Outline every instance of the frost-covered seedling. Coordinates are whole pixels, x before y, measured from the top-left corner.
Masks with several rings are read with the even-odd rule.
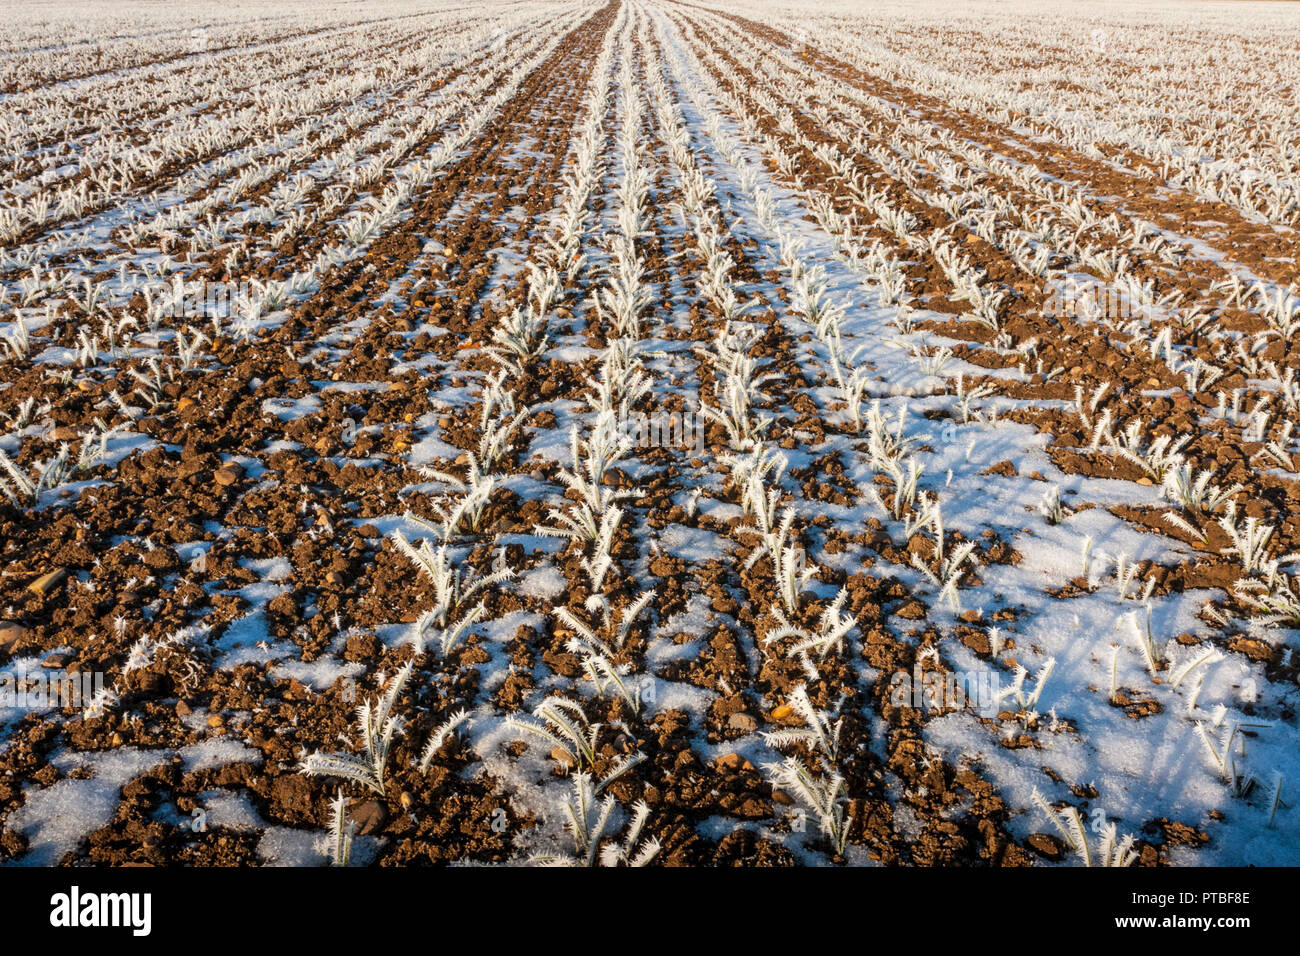
[[[764,740],[771,746],[780,747],[801,744],[806,744],[822,754],[827,763],[827,769],[832,769],[838,759],[843,718],[834,719],[831,713],[816,709],[808,696],[805,685],[801,683],[794,688],[789,699],[789,707],[807,724],[805,728],[791,729],[763,733]]]
[[[1272,413],[1267,407],[1271,400],[1271,396],[1264,396],[1252,411],[1246,424],[1243,428],[1241,434],[1243,441],[1250,443],[1260,443],[1264,442],[1272,422]]]
[[[1130,257],[1125,253],[1120,253],[1115,247],[1099,250],[1089,247],[1080,249],[1079,255],[1080,261],[1093,270],[1096,275],[1105,280],[1112,281],[1116,279],[1127,271],[1131,263]]]
[[[1231,546],[1222,550],[1222,555],[1236,554],[1243,570],[1249,574],[1265,570],[1269,562],[1268,545],[1274,533],[1274,527],[1252,516],[1248,516],[1240,523],[1235,501],[1228,501],[1226,513],[1219,519],[1219,525],[1228,535],[1232,542]],[[1280,560],[1284,562],[1296,559],[1297,555],[1288,555]]]
[[[162,403],[165,398],[164,387],[175,380],[175,370],[173,366],[160,364],[157,358],[150,357],[145,367],[145,371],[135,368],[128,369],[128,375],[140,384],[131,393],[142,397],[150,410]]]
[[[105,686],[95,691],[84,707],[82,716],[85,720],[102,718],[108,711],[117,706],[120,700],[119,695],[112,687]]]
[[[23,508],[36,505],[41,492],[51,487],[57,487],[59,476],[65,473],[67,460],[67,447],[65,444],[58,455],[43,465],[38,465],[35,481],[23,473],[4,451],[0,449],[0,466],[10,475],[7,479],[0,473],[0,489],[16,508]]]
[[[662,845],[657,837],[641,840],[641,834],[651,809],[644,801],[638,801],[633,807],[633,814],[622,841],[602,845],[600,857],[601,865],[607,867],[625,866],[632,867],[643,867],[649,865],[658,854]]]
[[[1272,827],[1277,811],[1282,804],[1283,777],[1280,772],[1274,771],[1271,780],[1270,790],[1272,794],[1269,812],[1269,818],[1267,826]]]
[[[1059,271],[1050,267],[1053,252],[1052,248],[1044,245],[1035,248],[1022,240],[1012,245],[1008,250],[1021,268],[1029,274],[1042,278],[1046,278]]]
[[[737,306],[742,312],[745,307],[739,306],[729,276],[736,264],[728,253],[716,247],[714,233],[705,233],[704,240],[701,249],[705,261],[697,280],[698,287],[703,296],[711,302],[726,319],[735,319],[738,315]]]
[[[603,696],[608,688],[612,687],[634,715],[639,715],[641,704],[640,695],[623,679],[631,670],[630,665],[618,665],[613,662],[607,646],[598,639],[592,641],[583,636],[576,636],[566,643],[565,648],[581,660],[584,672],[593,685],[597,694]]]
[[[1209,540],[1208,536],[1176,511],[1167,511],[1160,517],[1170,528],[1177,528],[1186,535],[1204,546]]]
[[[769,533],[775,528],[777,508],[782,498],[782,493],[780,487],[767,488],[760,476],[754,475],[743,489],[741,498],[742,514],[754,514],[759,532],[765,534]]]
[[[842,804],[845,797],[845,782],[838,773],[830,773],[821,778],[816,777],[798,760],[791,757],[778,764],[765,764],[764,769],[776,787],[789,791],[809,808],[817,819],[820,829],[830,840],[836,854],[842,854],[847,844],[849,827]]]
[[[485,610],[484,604],[480,603],[449,626],[439,623],[440,614],[438,608],[424,612],[416,623],[409,641],[416,655],[422,654],[431,646],[436,646],[441,657],[445,659],[458,644],[471,627],[479,621]]]
[[[1126,834],[1123,838],[1119,838],[1116,824],[1108,821],[1104,826],[1102,832],[1102,840],[1099,850],[1099,856],[1103,867],[1125,868],[1133,864],[1138,859],[1139,853],[1133,847],[1136,839],[1130,834]]]
[[[963,566],[967,563],[975,564],[971,558],[976,546],[974,541],[964,541],[946,558],[939,561],[937,572],[932,570],[915,552],[911,557],[912,565],[924,574],[938,590],[937,598],[941,601],[946,600],[954,614],[962,614],[962,606],[958,590],[960,581],[964,573]],[[942,543],[942,533],[938,539]],[[938,550],[942,553],[941,545]]]
[[[1010,686],[997,691],[995,698],[997,702],[1013,697],[1020,711],[1031,712],[1038,706],[1044,688],[1055,667],[1055,658],[1049,658],[1040,669],[1035,681],[1034,691],[1026,691],[1025,682],[1030,673],[1022,666],[1017,666],[1014,680]]]
[[[1255,458],[1263,458],[1269,463],[1285,471],[1296,472],[1295,460],[1282,442],[1274,441],[1267,441],[1262,449],[1255,452]],[[1290,430],[1291,424],[1289,420],[1286,427]]]
[[[993,290],[983,286],[967,284],[963,291],[964,297],[973,304],[972,310],[963,314],[961,318],[971,320],[995,333],[1001,331],[1002,323],[999,311],[1008,294],[1006,290]]]
[[[628,421],[633,417],[635,405],[652,392],[652,380],[645,372],[642,364],[636,356],[636,344],[632,339],[621,338],[611,340],[605,351],[597,377],[586,376],[585,381],[593,396],[586,401],[598,416],[613,415],[619,421]]]
[[[777,232],[779,259],[789,272],[793,282],[798,283],[802,280],[803,261],[801,254],[807,240],[801,236],[797,236],[783,228],[779,228]],[[766,194],[769,204],[771,201],[770,194]]]
[[[613,538],[622,516],[621,510],[613,509],[602,515],[592,553],[581,558],[581,564],[588,576],[590,595],[586,602],[587,610],[596,610],[605,604],[606,599],[602,593],[606,576],[613,565]]]
[[[425,540],[421,540],[419,547],[415,547],[398,531],[393,531],[392,537],[399,550],[404,554],[423,572],[435,588],[435,603],[430,621],[440,627],[447,625],[455,611],[483,588],[511,579],[515,573],[512,569],[504,567],[495,569],[487,575],[479,576],[453,567],[446,543],[435,549]],[[407,512],[406,519],[414,522],[428,524]]]
[[[588,607],[598,605],[604,616],[603,630],[610,634],[612,644],[597,634],[595,630],[577,617],[567,608],[562,607],[555,609],[556,618],[577,633],[566,645],[570,651],[583,657],[588,676],[594,683],[598,693],[602,693],[606,683],[613,683],[636,713],[639,709],[639,702],[621,678],[629,670],[625,667],[617,667],[612,662],[624,645],[637,616],[648,604],[654,594],[654,590],[648,590],[620,612],[620,623],[615,627],[608,603],[601,594],[599,601],[588,599]],[[601,568],[601,578],[608,564]]]
[[[479,419],[480,427],[486,427],[492,420],[507,421],[519,411],[514,393],[507,384],[507,370],[499,369],[485,380],[480,396],[481,405]]]
[[[46,281],[43,277],[43,271],[39,265],[34,265],[31,270],[31,274],[20,280],[19,285],[19,305],[24,308],[30,307],[49,291]]]
[[[915,458],[906,458],[906,469],[900,461],[886,459],[880,469],[893,480],[892,499],[887,503],[874,483],[867,490],[883,511],[896,520],[906,520],[914,507],[920,510],[916,522],[917,527],[930,523],[926,513],[930,499],[922,492],[917,491],[924,470]],[[909,528],[913,526],[909,519]]]
[[[578,498],[577,506],[565,510],[551,509],[549,515],[558,525],[548,527],[538,526],[537,533],[583,541],[600,541],[605,526],[616,525],[622,513],[616,506],[616,501],[636,495],[631,489],[616,489],[605,483],[606,474],[622,457],[628,446],[628,440],[619,432],[612,414],[599,416],[588,439],[580,442],[576,425],[571,432],[571,453],[573,468],[560,470],[560,479]]]
[[[462,708],[450,714],[448,719],[439,725],[431,732],[421,755],[417,766],[421,773],[427,773],[440,749],[458,728],[468,720],[469,714],[466,709]]]
[[[598,635],[595,629],[577,617],[572,611],[564,607],[555,608],[554,613],[565,625],[578,633],[583,639],[600,648],[610,657],[615,656],[625,645],[628,637],[637,619],[655,597],[655,589],[651,588],[643,592],[634,600],[620,610],[616,624],[607,602],[602,605],[603,617],[602,630],[610,635],[609,639],[613,643],[608,643]]]
[[[1092,429],[1092,440],[1088,442],[1088,451],[1097,451],[1104,445],[1110,447],[1114,446],[1115,442],[1114,432],[1112,428],[1112,414],[1109,407],[1105,409]]]
[[[1258,620],[1266,626],[1280,628],[1300,628],[1300,586],[1293,577],[1276,570],[1276,563],[1270,562],[1271,572],[1262,579],[1250,578],[1238,581],[1233,591],[1241,601],[1260,615]]]
[[[133,334],[129,330],[138,326],[138,322],[134,318],[127,317],[115,322],[109,317],[102,322],[100,333],[106,345],[105,351],[112,357],[128,357]]]
[[[467,475],[464,480],[450,473],[425,467],[420,470],[422,474],[450,485],[461,497],[434,504],[434,510],[441,524],[439,529],[420,521],[445,541],[457,533],[476,533],[479,529],[486,509],[496,488],[496,476],[483,472],[477,458],[470,452]]]
[[[103,284],[94,282],[89,278],[84,278],[82,284],[82,290],[80,295],[73,294],[69,297],[71,302],[75,305],[87,316],[91,316],[100,308],[103,295]]]
[[[1219,398],[1215,413],[1220,418],[1233,424],[1240,424],[1243,413],[1241,408],[1242,394],[1242,389],[1234,388],[1231,394],[1231,405],[1228,404],[1228,394],[1222,391],[1218,393]]]
[[[761,542],[751,554],[745,565],[746,570],[753,567],[765,554],[771,557],[773,572],[780,596],[787,610],[792,613],[797,610],[798,596],[807,584],[816,575],[817,567],[807,563],[803,549],[788,543],[795,515],[793,509],[786,509],[781,522],[775,530],[763,534]]]
[[[992,385],[980,384],[968,389],[965,385],[965,378],[960,373],[957,377],[956,395],[956,402],[953,406],[957,416],[963,424],[969,424],[972,420],[974,412],[972,403],[995,394],[996,389]]]
[[[76,357],[76,364],[83,369],[88,369],[96,367],[99,361],[99,338],[91,335],[83,328],[78,331]]]
[[[358,723],[365,753],[364,758],[348,753],[328,754],[317,751],[302,761],[301,770],[309,776],[336,776],[355,782],[381,795],[385,794],[385,777],[388,758],[393,738],[402,728],[402,719],[390,712],[410,676],[415,663],[413,657],[394,677],[385,693],[376,701],[366,700],[357,710]]]
[[[527,282],[528,309],[538,322],[535,335],[544,327],[544,320],[557,303],[562,293],[562,281],[557,269],[551,266],[544,267],[529,261]],[[530,340],[535,346],[538,340],[534,337]]]
[[[564,754],[568,765],[580,769],[592,766],[595,761],[598,736],[602,725],[589,723],[582,706],[561,696],[550,696],[531,712],[541,723],[514,715],[506,719],[508,726],[536,736],[548,742]]]
[[[29,396],[17,406],[15,411],[5,413],[12,428],[20,432],[33,422],[38,414],[44,415],[49,413],[51,406],[47,400],[38,410],[35,396]]]
[[[1211,721],[1197,720],[1195,724],[1198,736],[1222,782],[1233,788],[1235,795],[1245,796],[1254,780],[1253,775],[1242,770],[1241,762],[1246,759],[1246,738],[1242,730],[1269,729],[1272,725],[1261,723],[1243,723],[1231,722],[1221,726],[1222,710],[1217,720]]]
[[[1112,644],[1112,650],[1110,668],[1110,690],[1108,701],[1113,705],[1117,704],[1119,686],[1118,681],[1118,664],[1120,644]]]
[[[1188,393],[1194,395],[1199,392],[1207,390],[1224,375],[1224,371],[1208,364],[1197,358],[1182,367],[1181,371],[1185,378]]]
[[[901,240],[907,241],[919,225],[919,221],[910,213],[896,207],[883,204],[876,210],[883,226]]]
[[[485,470],[495,470],[508,451],[510,442],[521,424],[532,411],[526,407],[512,414],[502,414],[498,417],[492,416],[489,411],[489,407],[485,401],[483,417],[480,423],[481,433],[477,456]]]
[[[863,400],[869,393],[870,381],[866,372],[862,367],[854,367],[846,378],[836,354],[838,348],[832,350],[832,367],[840,398],[844,403],[855,432],[862,432],[862,414]]]
[[[25,318],[17,314],[11,331],[0,331],[0,344],[8,354],[11,359],[21,359],[27,356],[31,346],[29,330]]]
[[[1287,411],[1293,414],[1300,411],[1300,379],[1296,378],[1295,369],[1291,368],[1280,369],[1275,362],[1264,362],[1264,367],[1268,372],[1271,383],[1278,389],[1278,397]],[[1286,422],[1284,435],[1288,438],[1292,427],[1292,423]]]
[[[108,442],[120,430],[119,426],[107,427],[97,418],[94,427],[82,436],[80,449],[76,460],[71,458],[69,447],[65,442],[52,458],[35,466],[35,477],[29,477],[0,449],[0,490],[17,508],[34,507],[43,492],[57,489],[74,478],[77,473],[87,471],[106,455]]]
[[[1176,439],[1168,435],[1159,436],[1147,448],[1141,435],[1141,424],[1133,421],[1111,447],[1112,452],[1139,466],[1155,484],[1163,484],[1168,473],[1185,462],[1180,450],[1190,441],[1192,436],[1186,435]]]
[[[632,816],[621,842],[602,844],[617,802],[612,794],[597,802],[598,789],[588,773],[576,773],[573,779],[573,792],[565,807],[567,827],[574,839],[575,855],[554,856],[546,855],[533,857],[532,862],[544,865],[565,866],[595,866],[598,860],[602,866],[647,866],[662,848],[657,838],[641,841],[641,834],[650,812],[649,807],[643,800],[634,805]]]
[[[845,307],[831,301],[827,294],[827,281],[824,267],[819,265],[802,272],[795,281],[793,308],[808,324],[813,326],[819,338],[832,347],[832,353],[838,352],[841,335],[840,326],[846,314]]]
[[[1214,472],[1207,468],[1198,473],[1189,464],[1181,463],[1166,474],[1162,486],[1162,493],[1170,500],[1193,512],[1214,513],[1244,489],[1242,485],[1234,484],[1226,488],[1213,484]]]
[[[253,294],[256,298],[257,308],[257,314],[262,315],[275,312],[285,307],[289,296],[293,290],[289,282],[253,279],[251,283]]]
[[[1125,553],[1121,552],[1112,559],[1115,567],[1115,581],[1117,593],[1121,602],[1130,598],[1146,602],[1150,597],[1155,585],[1154,578],[1148,579],[1147,585],[1143,593],[1136,596],[1133,592],[1133,587],[1140,569],[1140,565]]]
[[[980,277],[980,270],[973,269],[969,256],[963,256],[957,250],[957,246],[947,236],[936,233],[931,242],[931,252],[936,262],[944,272],[950,283],[960,291],[972,287]]]
[[[1049,525],[1057,525],[1072,513],[1060,500],[1060,490],[1058,486],[1053,485],[1043,495],[1038,506],[1039,513]]]
[[[1155,678],[1163,663],[1163,658],[1155,642],[1152,626],[1152,608],[1149,601],[1146,605],[1145,627],[1139,620],[1137,612],[1131,612],[1122,619],[1120,625],[1126,621],[1132,633],[1135,642],[1151,675]]]
[[[922,374],[929,377],[941,377],[943,370],[955,354],[952,349],[946,346],[932,348],[923,343],[912,346],[912,354]]]
[[[621,272],[609,278],[609,289],[597,290],[594,298],[598,313],[611,327],[617,337],[640,338],[640,316],[653,301],[653,296],[643,283],[644,273],[639,261],[635,259],[629,250],[623,254],[630,258],[616,257]]]
[[[999,657],[1006,642],[999,627],[994,626],[989,628],[987,633],[990,649],[990,656],[996,661]]]
[[[1091,867],[1095,863],[1081,815],[1076,807],[1068,806],[1063,810],[1057,810],[1051,806],[1038,790],[1034,787],[1032,799],[1061,835],[1065,843],[1078,854],[1085,866]],[[1134,849],[1135,839],[1131,834],[1118,840],[1117,826],[1112,822],[1107,822],[1103,828],[1097,862],[1104,867],[1128,867],[1136,861],[1139,855]]]
[[[1210,648],[1188,658],[1171,676],[1171,686],[1175,690],[1192,674],[1223,659],[1223,655],[1217,648]]]
[[[848,597],[848,588],[841,588],[832,602],[822,611],[815,629],[811,631],[792,624],[779,607],[772,610],[779,624],[764,637],[764,644],[776,642],[786,638],[796,638],[795,643],[787,650],[787,655],[804,658],[812,652],[822,659],[833,650],[839,653],[843,653],[843,639],[857,623],[851,615],[843,614],[842,609]]]
[[[771,376],[760,376],[747,384],[742,376],[728,371],[722,388],[716,393],[722,404],[717,408],[701,404],[700,411],[705,417],[722,426],[727,433],[730,447],[734,450],[745,450],[758,440],[771,423],[771,419],[755,417],[751,412],[751,402],[754,389],[759,382],[764,381]]]
[[[1181,290],[1175,289],[1162,295],[1157,294],[1154,279],[1140,280],[1132,274],[1125,274],[1116,279],[1116,286],[1127,294],[1134,306],[1134,313],[1143,318],[1151,318],[1157,314],[1175,309],[1185,297]]]
[[[890,320],[890,324],[902,335],[910,335],[915,332],[918,320],[917,314],[911,307],[904,303],[898,305],[893,316]]]
[[[545,322],[532,312],[515,309],[508,318],[502,319],[492,333],[493,345],[485,346],[484,350],[515,375],[525,375],[527,363],[541,355],[546,347],[547,340],[544,334]]]
[[[1049,658],[1040,669],[1035,679],[1034,691],[1027,695],[1023,694],[1023,678],[1018,682],[1017,697],[1018,703],[1022,709],[1031,710],[1038,706],[1044,688],[1055,668],[1056,663],[1055,658]]]
[[[1285,471],[1293,473],[1297,471],[1294,459],[1287,446],[1292,428],[1292,423],[1288,421],[1283,427],[1285,436],[1281,439],[1269,439],[1254,457],[1265,459],[1266,463],[1280,468]]]
[[[1190,306],[1174,310],[1173,315],[1174,320],[1187,336],[1192,337],[1201,335],[1217,321],[1214,313],[1206,311],[1202,304],[1195,303]]]
[[[619,498],[628,496],[625,490],[602,488],[597,493],[604,504],[599,510],[593,509],[586,500],[581,501],[577,507],[566,510],[550,509],[548,516],[556,523],[548,526],[536,525],[535,529],[540,535],[568,538],[572,540],[596,543],[598,553],[607,553],[608,544],[602,546],[601,541],[609,542],[622,517],[623,511],[612,503]]]
[[[202,347],[209,339],[201,332],[195,332],[188,339],[182,329],[176,333],[175,340],[180,361],[180,371],[184,372],[193,368],[197,357]]]
[[[872,403],[866,418],[868,441],[868,452],[871,466],[879,471],[885,470],[888,463],[898,461],[920,439],[904,436],[907,411],[907,404],[900,405],[896,423],[891,430],[881,410],[879,400]]]
[[[760,484],[769,479],[775,484],[779,482],[788,464],[788,459],[784,454],[761,443],[755,443],[743,454],[722,453],[719,457],[720,461],[730,469],[729,479],[732,486],[740,491],[743,497],[757,480]]]
[[[346,809],[347,802],[341,788],[331,802],[330,831],[330,839],[328,847],[328,855],[331,865],[337,867],[347,867],[350,862],[355,829],[355,824],[348,820]]]
[[[1300,327],[1300,297],[1281,288],[1275,289],[1271,295],[1261,286],[1257,286],[1252,289],[1258,301],[1260,312],[1270,327],[1270,333],[1288,342]]]
[[[1092,448],[1099,448],[1104,437],[1108,441],[1113,440],[1110,435],[1110,424],[1111,414],[1109,409],[1105,410],[1101,417],[1095,417],[1100,403],[1111,388],[1111,382],[1101,382],[1085,402],[1082,386],[1075,386],[1074,409],[1085,429],[1092,432]]]

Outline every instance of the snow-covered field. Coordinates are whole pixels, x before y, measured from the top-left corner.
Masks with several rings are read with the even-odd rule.
[[[1273,3],[777,2],[410,0],[327,5],[292,3],[12,3],[0,38],[0,862],[288,865],[449,862],[693,865],[1297,865],[1300,473],[1300,6]]]

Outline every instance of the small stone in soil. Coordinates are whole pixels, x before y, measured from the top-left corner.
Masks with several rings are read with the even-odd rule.
[[[220,468],[214,472],[214,481],[219,485],[224,487],[229,486],[237,482],[243,476],[243,470],[241,466],[235,463],[230,463]]]
[[[15,622],[9,621],[0,621],[0,650],[15,644],[27,635],[28,629],[24,626]]]
[[[715,762],[715,766],[720,770],[732,771],[753,770],[754,768],[750,762],[736,753],[730,753],[718,757]]]
[[[59,568],[46,573],[28,585],[28,590],[42,597],[46,597],[55,590],[67,576],[67,569]]]
[[[728,721],[728,726],[732,729],[747,733],[757,730],[758,726],[758,722],[753,716],[743,713],[736,713],[731,715]]]
[[[1064,858],[1065,853],[1063,844],[1056,838],[1049,834],[1035,833],[1028,837],[1027,842],[1030,848],[1040,856],[1051,861],[1057,861]]]
[[[362,835],[369,835],[379,830],[386,820],[387,812],[383,804],[376,800],[367,800],[354,806],[349,810],[348,819],[356,826],[356,832]]]

